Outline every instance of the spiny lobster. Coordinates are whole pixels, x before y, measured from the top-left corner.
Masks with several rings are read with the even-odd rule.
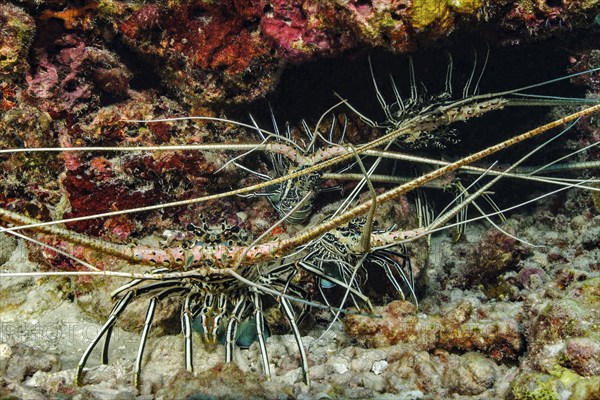
[[[262,143],[119,148],[99,147],[75,147],[60,149],[5,149],[1,153],[48,151],[118,151],[211,150],[262,151],[285,158],[286,171],[280,166],[274,166],[280,176],[269,179],[265,182],[227,192],[153,206],[47,222],[43,222],[0,208],[0,219],[13,225],[0,231],[20,235],[17,231],[27,229],[45,233],[86,249],[82,254],[84,259],[94,251],[136,263],[159,267],[147,273],[130,274],[95,270],[84,274],[125,276],[133,280],[111,293],[116,301],[107,321],[84,353],[77,368],[76,382],[81,385],[85,365],[92,351],[103,336],[102,362],[107,363],[110,338],[117,319],[132,301],[141,297],[150,297],[134,371],[134,385],[139,383],[143,355],[157,303],[164,298],[175,296],[183,298],[181,321],[185,342],[185,365],[188,370],[193,370],[192,341],[194,321],[199,319],[202,333],[207,341],[223,341],[226,347],[226,362],[232,361],[235,346],[248,338],[240,338],[239,327],[254,324],[254,337],[260,344],[264,373],[270,377],[270,366],[266,348],[267,326],[264,321],[263,300],[271,296],[280,306],[292,329],[300,353],[304,382],[310,384],[308,362],[298,325],[298,310],[292,303],[298,304],[302,313],[309,307],[319,307],[343,313],[345,299],[350,296],[357,306],[371,312],[370,300],[362,292],[358,276],[366,262],[380,267],[400,294],[404,297],[403,286],[416,299],[410,260],[400,245],[430,234],[443,226],[466,206],[482,195],[500,178],[507,177],[545,181],[570,187],[585,186],[586,182],[568,183],[549,178],[525,176],[511,171],[516,165],[503,172],[468,167],[474,162],[566,123],[599,111],[598,104],[541,126],[450,163],[390,152],[389,145],[398,140],[412,142],[441,128],[523,100],[513,98],[533,86],[489,95],[471,95],[457,101],[450,101],[443,95],[434,103],[421,108],[416,90],[405,104],[395,88],[396,102],[387,106],[376,85],[377,96],[388,119],[385,124],[378,124],[361,115],[371,126],[387,128],[383,135],[363,145],[351,145],[323,139],[317,127],[311,135],[309,145],[302,148],[289,138],[276,133],[266,132],[255,123],[246,126],[264,134]],[[209,201],[229,196],[259,193],[262,189],[276,207],[281,219],[256,240],[225,224],[216,235],[207,224],[196,228],[189,241],[178,246],[156,247],[115,244],[60,228],[58,224]],[[376,207],[461,168],[497,176],[470,194],[463,188],[463,200],[436,219],[412,230],[398,230],[393,227],[375,230],[373,217]],[[361,168],[360,176],[369,187],[370,198],[288,238],[264,241],[268,233],[285,221],[296,223],[304,221],[312,209],[318,186],[329,168],[353,161]],[[377,195],[371,183],[374,166],[367,173],[360,156],[399,158],[437,164],[438,168]],[[321,281],[321,288],[336,284],[346,292],[339,308],[312,300],[301,274],[308,274]],[[328,145],[316,150],[314,144],[319,136]]]

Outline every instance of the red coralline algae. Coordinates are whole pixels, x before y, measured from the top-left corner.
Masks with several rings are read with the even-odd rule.
[[[261,33],[272,41],[280,56],[294,62],[307,60],[317,55],[335,55],[362,45],[391,47],[394,51],[407,51],[411,46],[407,32],[407,26],[399,16],[406,7],[405,2],[394,1],[377,3],[350,1],[343,5],[329,2],[309,1],[270,1],[260,22]]]
[[[27,88],[26,93],[28,101],[54,117],[78,114],[96,107],[99,102],[99,94],[93,90],[97,86],[102,91],[114,94],[125,94],[128,89],[128,82],[131,76],[124,65],[120,63],[115,55],[106,50],[89,46],[85,39],[77,35],[72,34],[64,36],[55,43],[60,50],[56,55],[44,52],[34,73],[26,75]]]
[[[256,35],[256,23],[260,14],[259,2],[231,0],[224,2],[210,2],[197,1],[176,7],[161,24],[170,41],[168,50],[180,53],[188,57],[192,64],[201,68],[219,69],[224,68],[227,73],[233,75],[241,72],[246,69],[255,58],[266,50]],[[180,28],[185,25],[185,29]]]
[[[152,205],[171,200],[176,193],[169,195],[165,194],[165,183],[175,193],[180,185],[184,196],[183,187],[189,187],[190,197],[200,194],[206,194],[203,188],[215,168],[206,163],[201,154],[186,152],[180,153],[171,152],[167,153],[159,153],[154,156],[147,154],[127,155],[117,160],[110,161],[102,157],[87,158],[83,156],[77,157],[78,163],[71,161],[69,165],[78,167],[69,169],[61,179],[61,184],[69,200],[71,211],[65,214],[65,217],[73,217]],[[101,220],[93,220],[69,224],[69,228],[89,233],[105,233],[117,240],[125,239],[134,229],[130,223],[139,217],[131,215]]]
[[[114,173],[112,171],[112,164],[106,158],[102,157],[94,157],[90,162],[90,170],[98,181],[107,181],[114,177]]]
[[[193,105],[231,101],[239,90],[247,91],[243,96],[244,100],[264,94],[271,86],[272,78],[267,76],[276,70],[278,64],[270,52],[270,48],[260,34],[258,25],[263,6],[261,1],[249,1],[231,0],[220,2],[207,2],[198,0],[180,3],[169,8],[160,8],[155,5],[144,5],[117,25],[127,43],[142,55],[159,61],[161,74],[165,83]]]
[[[404,0],[380,0],[370,1],[350,0],[345,6],[349,14],[349,19],[352,24],[356,26],[360,38],[372,47],[381,46],[397,52],[406,52],[416,49],[415,36],[415,31],[411,26],[411,2]]]
[[[110,219],[106,221],[104,225],[104,229],[107,237],[119,242],[124,242],[129,239],[131,234],[135,231],[135,223],[126,217],[122,216],[118,216]]]
[[[129,38],[134,38],[142,32],[150,29],[159,27],[160,19],[160,7],[155,4],[148,4],[143,6],[131,14],[131,16],[122,22],[119,27],[120,31]]]
[[[269,2],[260,23],[261,33],[272,41],[276,48],[280,49],[282,56],[293,61],[305,60],[316,54],[330,54],[342,50],[335,44],[342,44],[333,34],[332,27],[336,13],[335,4],[324,2],[311,2],[278,0]]]
[[[211,154],[209,161],[202,152],[159,152],[130,153],[66,152],[59,155],[42,153],[5,155],[0,162],[5,178],[1,180],[1,192],[6,198],[1,205],[24,213],[37,201],[43,202],[43,215],[37,212],[29,215],[43,220],[55,218],[81,216],[158,204],[177,199],[196,197],[223,189],[214,183],[213,173],[227,156]],[[96,96],[101,88],[79,66],[106,59],[106,51],[85,47],[78,41],[75,46],[60,49],[57,53],[44,57],[35,75],[29,77],[31,96],[6,112],[0,120],[3,131],[2,148],[32,147],[125,146],[203,143],[204,137],[222,134],[222,126],[203,125],[201,130],[196,123],[152,123],[147,125],[126,122],[122,119],[140,119],[184,114],[179,105],[150,91],[146,93],[130,92],[134,99],[122,100],[116,105],[97,108],[91,103],[75,102],[75,107],[85,104],[87,112],[74,116],[75,109],[58,109],[59,105],[67,102],[66,94],[59,89],[66,78],[78,84],[90,84]],[[68,228],[84,233],[98,235],[115,242],[126,242],[142,234],[185,226],[185,222],[196,221],[203,207],[197,207],[190,210],[173,209],[157,212],[131,215],[71,224]],[[228,207],[212,204],[224,210]],[[36,103],[39,109],[28,104]]]
[[[0,111],[7,111],[16,106],[15,99],[16,91],[15,93],[14,87],[6,82],[2,82],[0,85]]]
[[[146,125],[148,128],[154,135],[158,142],[168,142],[171,137],[168,123],[163,122],[156,122],[152,123],[147,123]]]
[[[145,191],[138,190],[117,179],[106,182],[102,176],[98,178],[87,173],[82,168],[75,171],[69,171],[61,181],[61,183],[68,195],[72,211],[66,214],[65,217],[73,217],[136,207],[156,203],[160,197],[160,193],[157,189]],[[104,225],[110,224],[110,219],[99,221],[86,221],[70,224],[68,228],[98,234]],[[97,195],[102,192],[102,196]]]

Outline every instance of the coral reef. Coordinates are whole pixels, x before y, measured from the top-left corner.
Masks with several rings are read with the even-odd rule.
[[[55,118],[63,117],[67,114],[72,115],[81,115],[97,108],[103,95],[109,95],[114,98],[118,99],[126,96],[129,86],[130,73],[114,54],[106,50],[89,46],[82,37],[74,34],[68,34],[55,41],[57,54],[53,55],[43,52],[41,58],[34,74],[26,76],[27,86],[26,97],[28,101]]]
[[[153,63],[158,68],[165,85],[178,94],[183,101],[196,107],[201,107],[207,104],[246,101],[262,96],[271,88],[277,67],[276,59],[271,55],[269,46],[259,33],[258,26],[262,9],[258,1],[251,2],[230,0],[223,2],[190,1],[178,3],[172,7],[162,8],[152,4],[144,5],[117,18],[118,29],[124,41],[144,59]]]
[[[527,32],[530,36],[548,35],[554,32],[573,29],[574,26],[587,23],[584,14],[596,10],[598,5],[596,1],[582,0],[577,0],[573,1],[521,1],[509,2],[502,7],[501,20],[501,25],[506,28],[515,32]]]
[[[0,346],[0,372],[2,376],[10,380],[21,381],[25,378],[31,376],[38,371],[51,372],[56,372],[60,370],[60,363],[59,358],[39,350],[32,349],[21,344],[18,344],[12,347],[3,343]]]
[[[3,85],[7,85],[15,80],[18,80],[29,67],[27,55],[30,46],[33,40],[35,31],[35,24],[33,18],[22,9],[16,6],[4,3],[0,5],[0,48],[0,76]],[[6,94],[3,89],[4,96],[2,100],[6,100]]]
[[[270,383],[256,378],[261,351],[256,343],[249,350],[236,353],[236,364],[222,364],[223,348],[198,346],[194,358],[204,360],[195,380],[182,371],[181,337],[177,334],[155,339],[146,364],[140,392],[174,399],[172,389],[177,386],[179,395],[198,396],[209,394],[236,397],[241,393],[275,399],[282,393],[298,398],[322,396],[345,398],[350,396],[371,397],[380,395],[409,393],[415,397],[446,398],[453,395],[468,398],[499,398],[522,399],[553,398],[592,399],[596,396],[600,352],[598,336],[600,283],[597,271],[597,247],[588,252],[580,251],[589,238],[579,233],[597,231],[598,218],[586,219],[575,216],[572,224],[564,224],[562,217],[540,210],[537,214],[518,218],[518,227],[528,227],[536,220],[562,227],[562,235],[548,235],[549,253],[542,248],[535,248],[532,255],[518,262],[520,279],[505,279],[514,289],[515,299],[490,300],[478,287],[444,289],[423,299],[418,313],[413,303],[396,301],[375,310],[383,319],[354,315],[345,317],[346,331],[334,326],[332,334],[316,342],[309,336],[304,338],[309,351],[313,384],[310,390],[302,385],[293,338],[289,335],[271,337],[267,344],[276,375]],[[92,398],[134,395],[123,379],[127,374],[120,365],[93,369],[89,376],[90,385],[80,388],[72,388],[73,370],[61,372],[36,372],[32,378],[36,363],[32,367],[25,385],[12,378],[4,381],[9,393],[28,393],[34,399],[41,387],[56,393],[86,394]],[[32,312],[41,328],[56,320],[57,315],[42,310],[59,305],[61,320],[72,321],[81,311],[67,299],[57,300],[58,289],[52,279],[38,285],[37,296],[23,296],[19,307],[10,309]],[[140,335],[119,331],[116,336],[125,343],[118,351],[133,357]],[[64,351],[56,348],[56,334],[40,336],[35,345],[53,353]],[[73,347],[67,365],[74,365],[87,339],[83,336],[66,347]],[[558,253],[554,245],[562,246],[564,254],[574,248],[576,253],[567,267],[561,257],[546,255]],[[143,324],[144,306],[129,310],[142,315],[135,318],[128,317],[128,329]],[[2,347],[14,357],[32,351],[11,345]],[[20,282],[9,291],[27,294],[30,283]],[[86,329],[94,333],[97,328],[69,321],[69,329]],[[464,248],[451,248],[459,259]],[[98,313],[98,299],[91,298],[94,309]],[[156,322],[159,330],[164,329],[164,322]],[[475,242],[470,245],[475,249],[483,244]],[[23,366],[33,363],[24,358]],[[4,331],[9,332],[10,324],[5,324]],[[539,227],[530,233],[537,236]],[[39,315],[40,302],[45,304]],[[478,267],[472,258],[472,268]]]
[[[249,101],[264,95],[276,83],[278,66],[283,62],[300,62],[319,56],[333,56],[361,48],[382,47],[395,52],[405,52],[417,49],[421,43],[434,41],[474,21],[484,24],[499,21],[500,40],[523,40],[519,34],[525,32],[525,37],[551,35],[586,23],[584,15],[593,13],[594,2],[572,2],[550,6],[543,2],[523,1],[505,4],[475,0],[456,2],[442,0],[398,1],[362,1],[334,2],[306,1],[263,1],[241,2],[229,0],[225,2],[186,1],[167,8],[149,3],[133,10],[117,2],[110,2],[111,13],[99,13],[114,19],[126,43],[147,60],[159,66],[163,81],[185,101],[197,107],[213,103]],[[487,40],[498,40],[491,34]]]
[[[432,0],[406,1],[400,0],[352,1],[340,2],[265,0],[242,1],[232,0],[217,2],[191,0],[179,2],[134,4],[115,0],[105,0],[97,2],[84,2],[79,8],[59,2],[43,11],[38,17],[43,29],[61,28],[68,32],[86,32],[121,41],[137,54],[137,60],[156,70],[166,87],[186,103],[200,110],[217,105],[245,102],[264,96],[276,84],[281,66],[289,62],[295,63],[323,56],[334,56],[364,48],[382,47],[395,52],[407,52],[430,44],[456,31],[481,26],[490,41],[518,42],[567,32],[578,27],[586,27],[597,6],[595,1],[544,2],[531,0],[496,2],[478,0],[460,1]],[[12,49],[9,59],[14,59],[23,50]],[[21,41],[18,48],[25,48],[26,41]],[[122,74],[117,80],[125,80]]]
[[[600,356],[599,195],[577,193],[553,197],[536,210],[520,210],[501,226],[509,233],[545,247],[532,247],[489,226],[471,225],[460,239],[442,235],[432,239],[435,250],[428,262],[425,240],[408,249],[418,281],[419,306],[399,299],[385,276],[373,267],[364,287],[381,318],[350,314],[317,341],[332,317],[329,311],[314,310],[302,326],[313,386],[304,387],[294,338],[290,334],[277,303],[265,306],[265,316],[273,333],[267,344],[274,376],[270,383],[262,378],[258,343],[236,353],[235,364],[225,364],[222,346],[198,345],[193,356],[201,362],[194,378],[184,370],[177,300],[161,302],[155,316],[141,386],[134,390],[129,379],[137,347],[148,304],[133,303],[121,318],[111,356],[120,360],[116,365],[91,368],[84,387],[72,386],[76,362],[112,308],[110,293],[124,281],[83,277],[68,279],[0,278],[0,398],[134,398],[138,395],[173,398],[172,387],[190,398],[255,396],[269,398],[426,398],[591,399],[599,397]],[[253,0],[134,2],[112,0],[31,2],[16,0],[0,4],[0,148],[182,145],[260,141],[255,131],[226,123],[195,121],[139,123],[128,121],[195,115],[244,119],[252,111],[259,126],[272,129],[266,98],[285,110],[279,128],[283,133],[286,115],[291,115],[291,137],[302,144],[308,141],[300,126],[303,117],[312,128],[321,116],[300,114],[341,86],[366,81],[356,92],[370,116],[377,107],[365,53],[382,51],[400,55],[424,49],[443,54],[449,41],[457,48],[478,47],[469,37],[481,38],[495,47],[557,40],[563,50],[559,73],[584,71],[599,65],[598,28],[592,23],[600,11],[598,1],[486,0],[349,0],[345,1]],[[158,150],[139,152],[77,152],[0,154],[0,206],[42,220],[89,215],[215,194],[261,181],[251,173],[228,162],[232,153]],[[225,221],[257,237],[280,218],[264,197],[220,199],[197,205],[68,223],[66,228],[121,244],[144,243],[160,247],[178,238],[203,217],[210,226]],[[82,267],[57,252],[0,235],[0,267],[8,271],[73,271]],[[411,197],[378,208],[376,219],[401,226],[417,227],[417,210]],[[566,148],[579,148],[600,140],[597,116],[580,119]],[[363,144],[378,133],[356,117],[349,119],[346,140]],[[311,276],[302,288],[315,299],[324,291],[334,305],[344,296]],[[316,211],[309,223],[317,226],[341,204],[338,192],[318,194],[330,204]],[[576,96],[600,91],[598,73],[574,78]],[[251,153],[242,162],[259,173],[270,174],[272,159]],[[132,270],[104,254],[87,254],[101,270]],[[459,149],[423,149],[447,160],[480,145],[479,138]],[[84,248],[41,234],[38,239],[81,257]],[[268,239],[287,238],[302,228],[285,223],[269,233]],[[305,87],[311,96],[288,99],[285,84]],[[327,70],[324,63],[353,64],[361,56],[362,68]],[[302,66],[332,73],[318,82]],[[542,120],[534,110],[518,118],[535,125]],[[495,121],[485,120],[476,132],[488,134]],[[392,99],[392,89],[381,84],[382,96]],[[292,85],[282,80],[290,71],[296,74]],[[592,161],[600,156],[597,147],[586,155]],[[339,83],[336,87],[318,88],[330,79]],[[511,188],[496,196],[511,199]],[[470,65],[466,74],[480,73]],[[345,183],[345,194],[356,185]],[[412,89],[398,85],[404,95]],[[500,120],[502,129],[513,121]],[[409,175],[401,164],[396,171]]]
[[[475,350],[487,351],[494,359],[515,359],[521,354],[525,347],[519,308],[513,305],[487,305],[476,309],[467,301],[463,301],[442,316],[417,314],[414,304],[403,302],[393,302],[376,312],[382,316],[380,319],[353,315],[347,316],[344,320],[348,333],[368,347],[385,347],[402,343],[407,344],[418,350],[432,350],[438,348],[448,351],[460,350],[464,351]],[[505,315],[513,315],[513,319],[507,319]]]

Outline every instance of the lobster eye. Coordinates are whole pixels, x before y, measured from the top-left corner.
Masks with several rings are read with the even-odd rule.
[[[190,223],[186,226],[186,228],[189,232],[190,231],[196,230],[197,227],[194,224]]]

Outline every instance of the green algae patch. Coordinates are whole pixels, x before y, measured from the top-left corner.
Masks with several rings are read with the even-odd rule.
[[[559,385],[562,386],[559,380],[549,375],[536,373],[526,373],[514,379],[512,386],[510,398],[514,400],[558,400],[561,398],[558,393]]]
[[[571,386],[580,379],[583,377],[571,370],[567,368],[556,366],[550,371],[551,375],[557,378],[567,387]]]
[[[565,398],[564,393],[570,392],[569,400],[579,400],[596,399],[600,391],[600,376],[583,377],[566,368],[556,368],[550,375],[546,374],[530,372],[524,373],[517,377],[512,383],[509,399],[514,400],[557,400]]]
[[[596,399],[600,398],[600,374],[595,376],[581,379],[576,382],[571,389],[571,395],[568,400],[581,400]]]
[[[453,22],[452,13],[465,14],[473,14],[483,5],[483,0],[419,0],[414,3],[411,18],[413,27],[419,29],[423,29],[435,23],[439,24],[442,29],[448,29]]]

